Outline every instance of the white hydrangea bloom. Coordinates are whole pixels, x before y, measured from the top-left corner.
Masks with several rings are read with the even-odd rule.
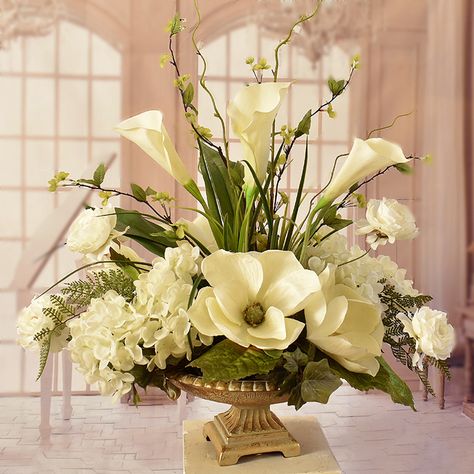
[[[116,399],[130,391],[134,377],[128,373],[136,364],[142,365],[147,364],[148,360],[143,354],[142,349],[139,344],[140,340],[139,334],[145,322],[145,317],[137,313],[133,307],[121,296],[111,289],[101,298],[92,300],[87,310],[80,317],[69,322],[70,329],[72,338],[68,346],[73,361],[78,365],[78,369],[84,376],[87,382],[92,384],[97,382],[101,393],[105,395],[113,394]]]
[[[365,252],[360,247],[356,245],[349,249],[345,237],[337,233],[325,238],[322,234],[319,244],[308,249],[308,267],[319,274],[323,271],[327,264],[339,265],[361,256],[359,259],[338,267],[336,271],[336,282],[346,285],[358,291],[360,295],[376,304],[380,304],[379,294],[383,289],[383,285],[379,282],[384,279],[394,286],[396,291],[404,295],[416,296],[420,293],[413,287],[413,282],[406,279],[406,270],[401,268],[387,256],[372,257],[368,255],[362,256]]]
[[[53,320],[44,314],[43,309],[53,306],[49,295],[44,295],[33,299],[30,305],[22,310],[18,316],[17,325],[18,343],[24,348],[30,350],[40,350],[40,343],[34,339],[35,334],[39,333],[43,329],[54,329],[56,324]],[[67,339],[69,336],[69,329],[65,327],[55,330],[51,339],[50,352],[60,352],[67,344]]]
[[[134,304],[137,311],[148,316],[141,334],[145,348],[153,347],[155,352],[148,365],[150,370],[155,366],[165,369],[167,359],[171,356],[176,358],[191,357],[190,341],[194,348],[202,343],[210,344],[213,339],[201,335],[192,327],[188,317],[187,308],[192,289],[192,278],[199,270],[199,249],[185,242],[180,242],[176,248],[166,249],[164,258],[156,258],[153,263],[153,268],[147,273],[141,274],[139,278],[135,283],[136,289],[136,297]]]
[[[198,264],[200,255],[200,251],[199,247],[194,247],[187,242],[183,241],[178,243],[178,246],[174,248],[170,247],[166,248],[164,257],[171,269],[175,272],[176,276],[189,282],[192,282],[192,277],[198,273],[199,268]]]

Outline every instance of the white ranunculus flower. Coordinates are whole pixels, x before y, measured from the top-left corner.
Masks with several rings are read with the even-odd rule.
[[[319,279],[315,273],[302,267],[292,252],[273,250],[263,252],[235,253],[219,250],[204,259],[202,263],[202,273],[211,286],[201,289],[196,300],[189,310],[190,321],[200,333],[209,336],[223,335],[234,342],[245,347],[252,345],[262,349],[284,349],[297,339],[305,324],[289,317],[302,310],[308,297],[320,288]]]
[[[319,204],[320,206],[333,200],[342,194],[347,192],[351,186],[364,178],[389,166],[408,162],[400,146],[380,138],[372,138],[365,140],[355,138],[352,148],[343,165],[333,178],[324,192]]]
[[[321,350],[329,355],[347,369],[353,372],[369,374],[375,376],[379,369],[379,363],[375,358],[381,355],[381,350],[384,332],[380,309],[368,300],[362,297],[354,290],[345,285],[335,283],[335,266],[330,264],[320,275],[322,291],[315,293],[309,300],[305,308],[307,339]]]
[[[146,153],[151,157],[166,171],[184,186],[193,181],[192,178],[178,154],[163,124],[163,116],[161,112],[157,110],[150,110],[125,120],[115,127],[115,130],[123,136],[136,144]]]
[[[357,234],[362,235],[367,234],[367,241],[374,250],[380,245],[384,245],[388,242],[393,243],[397,240],[406,240],[415,238],[418,234],[418,229],[413,215],[408,207],[400,203],[395,199],[388,199],[384,197],[382,200],[370,199],[367,205],[366,218],[360,220],[357,224]]]
[[[283,100],[286,96],[291,83],[267,82],[269,83],[254,84],[243,88],[229,104],[228,111],[233,131],[240,140],[243,147],[243,159],[248,161],[254,170],[260,182],[264,181],[266,175],[269,158],[272,125]],[[246,165],[245,167],[245,181],[249,186],[253,185],[254,180]]]
[[[211,253],[216,251],[219,248],[216,242],[215,238],[213,234],[207,218],[200,214],[192,221],[182,218],[177,221],[177,223],[185,224],[188,231],[190,235],[196,239],[208,249]]]
[[[111,207],[87,209],[83,210],[72,224],[69,230],[66,245],[70,250],[84,254],[98,254],[107,250],[112,238],[120,234],[114,234],[113,231],[117,221],[115,210]]]
[[[450,356],[455,344],[455,332],[453,326],[447,322],[447,314],[437,310],[433,310],[426,306],[423,306],[416,311],[411,319],[406,315],[401,313],[397,316],[403,324],[405,332],[416,341],[416,351],[413,357],[413,365],[417,365],[421,370],[423,366],[423,354],[438,360],[445,360]]]
[[[56,325],[55,322],[44,314],[43,309],[53,306],[49,295],[42,295],[44,296],[34,298],[28,307],[24,308],[19,314],[17,322],[17,327],[18,343],[24,348],[30,350],[39,350],[41,344],[33,338],[38,333],[43,329],[54,329]],[[52,335],[50,348],[51,352],[58,352],[65,348],[67,344],[67,339],[69,336],[69,327],[56,328]]]

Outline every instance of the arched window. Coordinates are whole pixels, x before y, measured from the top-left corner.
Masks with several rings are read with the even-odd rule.
[[[0,275],[0,299],[2,330],[0,336],[0,358],[12,364],[7,378],[2,377],[2,392],[37,391],[39,387],[34,384],[37,361],[36,355],[19,357],[22,350],[16,345],[16,302],[14,293],[7,290],[23,249],[37,227],[59,203],[64,197],[64,193],[52,194],[47,191],[47,182],[57,170],[69,171],[73,177],[80,177],[88,162],[120,151],[118,138],[111,127],[121,119],[122,89],[122,55],[105,40],[85,27],[71,21],[61,20],[48,36],[16,39],[7,49],[0,51],[0,199],[2,205],[2,215],[0,227],[0,257],[2,264]],[[54,254],[36,283],[39,291],[57,281],[59,277],[75,268],[73,257],[64,249]],[[107,178],[112,186],[120,186],[120,166],[118,158],[111,169]]]

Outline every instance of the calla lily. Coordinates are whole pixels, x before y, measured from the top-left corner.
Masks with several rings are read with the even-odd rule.
[[[243,159],[249,162],[254,170],[258,179],[262,183],[265,178],[268,163],[272,125],[283,100],[286,96],[291,83],[270,82],[251,85],[242,89],[230,103],[227,110],[231,123],[234,132],[240,140],[243,147]],[[245,182],[251,186],[254,180],[246,165],[245,170]]]
[[[270,250],[260,253],[255,252],[243,253],[231,253],[224,250],[219,250],[202,260],[202,273],[211,286],[201,289],[196,300],[188,311],[191,322],[200,333],[209,336],[223,335],[232,341],[244,347],[252,345],[261,349],[284,349],[294,342],[304,328],[304,324],[290,317],[303,309],[307,298],[320,288],[318,276],[310,270],[305,270],[291,251]]]
[[[380,367],[376,357],[381,355],[381,350],[384,332],[380,309],[376,305],[362,297],[353,289],[345,285],[335,283],[335,266],[330,264],[319,276],[322,290],[311,296],[305,309],[307,339],[322,351],[329,355],[344,367],[352,372],[365,373],[375,376]]]
[[[408,162],[400,146],[380,138],[373,138],[365,140],[355,138],[352,148],[342,167],[332,180],[324,192],[319,205],[328,203],[349,190],[350,187],[362,179],[389,166]]]
[[[125,120],[114,128],[122,136],[128,139],[136,144],[150,156],[183,186],[189,185],[193,180],[178,154],[163,124],[163,116],[161,112],[157,110],[150,110]]]

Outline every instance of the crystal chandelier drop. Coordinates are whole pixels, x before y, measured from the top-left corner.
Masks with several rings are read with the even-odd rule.
[[[58,0],[0,0],[0,49],[7,48],[11,41],[20,36],[40,36],[48,34],[52,29],[59,15],[60,6]]]
[[[296,29],[291,42],[304,53],[313,66],[317,63],[326,52],[335,44],[342,46],[358,40],[370,31],[369,15],[370,11],[370,0],[324,0],[316,16],[313,20],[304,23]],[[314,10],[316,4],[315,0],[260,0],[258,9],[259,23],[263,25],[263,29],[269,33],[283,38],[287,34],[290,22],[295,21],[304,14],[308,14]]]

